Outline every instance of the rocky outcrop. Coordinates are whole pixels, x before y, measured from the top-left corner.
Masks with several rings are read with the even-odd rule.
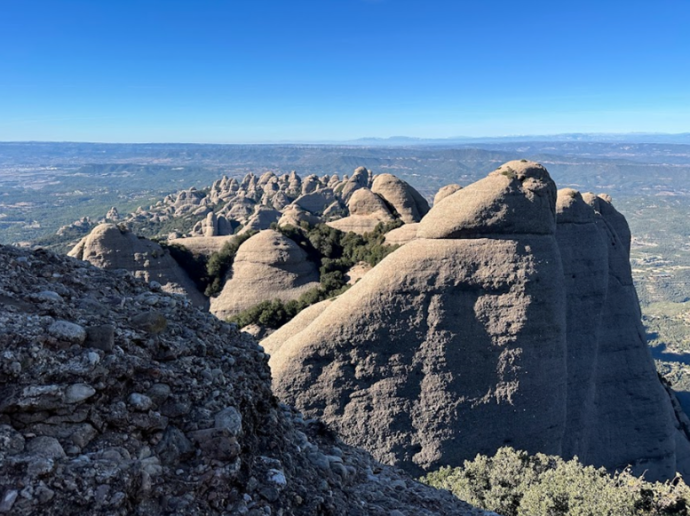
[[[424,217],[429,210],[428,202],[413,188],[406,182],[390,174],[380,174],[375,177],[372,183],[371,190],[385,200],[393,209],[403,222],[407,223],[418,222]]]
[[[241,245],[234,260],[231,274],[218,297],[211,299],[211,312],[221,319],[234,315],[263,301],[275,299],[286,301],[297,298],[305,292],[319,285],[318,271],[315,264],[307,260],[307,255],[296,243],[275,230],[266,230],[254,235]]]
[[[271,392],[266,356],[251,337],[188,304],[186,299],[153,290],[130,275],[100,269],[67,257],[0,246],[0,420],[0,512],[17,516],[138,515],[156,516],[174,514],[194,516],[257,514],[360,516],[396,514],[478,516],[483,513],[443,492],[422,485],[337,440],[324,425],[278,403]]]
[[[459,184],[449,184],[439,189],[434,198],[433,203],[434,206],[444,199],[462,188]]]
[[[261,341],[262,346],[268,354],[274,354],[281,345],[295,335],[299,333],[308,326],[332,303],[332,299],[327,299],[310,306],[301,311],[290,321]]]
[[[555,185],[544,168],[535,163],[519,161],[505,164],[484,179],[459,190],[439,202],[418,224],[417,238],[390,255],[349,290],[336,299],[299,332],[286,334],[283,344],[275,344],[281,333],[273,334],[271,363],[277,395],[311,415],[322,417],[349,442],[367,448],[381,460],[416,473],[445,464],[458,465],[480,453],[491,455],[504,444],[532,452],[577,456],[586,463],[618,469],[631,465],[635,472],[654,480],[690,471],[687,427],[658,378],[644,339],[627,253],[627,224],[606,198],[581,195],[573,190],[562,191],[557,199]]]
[[[313,226],[321,222],[320,218],[300,208],[299,206],[291,204],[283,210],[281,217],[278,221],[278,226],[283,226],[290,225],[298,227],[303,223],[306,223]]]
[[[384,201],[370,190],[364,187],[361,187],[355,191],[351,195],[347,205],[350,215],[334,221],[328,222],[328,225],[344,232],[350,231],[361,234],[373,231],[379,223],[393,221],[394,219]]]
[[[636,292],[633,284],[629,258],[630,232],[624,217],[613,207],[608,196],[597,196],[588,193],[582,197],[596,212],[596,225],[607,248],[608,270],[606,300],[600,316],[601,330],[598,335],[597,366],[595,371],[594,414],[593,420],[599,424],[590,425],[586,437],[586,461],[619,467],[631,463],[637,472],[647,471],[648,478],[670,478],[678,471],[686,475],[690,470],[690,447],[684,426],[676,416],[673,405],[666,391],[659,381],[646,339]]]
[[[196,305],[202,307],[208,306],[207,300],[198,290],[190,278],[171,256],[169,252],[156,243],[142,237],[138,237],[122,227],[112,224],[101,224],[92,230],[90,234],[82,239],[68,254],[73,257],[87,261],[98,267],[105,269],[123,269],[148,282],[158,282],[166,292],[185,295]]]
[[[420,223],[409,223],[394,229],[385,234],[385,245],[403,245],[417,238],[417,231]]]
[[[277,394],[312,415],[318,414],[348,441],[367,448],[381,460],[416,473],[444,464],[457,464],[480,453],[492,453],[505,442],[525,450],[558,453],[565,423],[566,376],[563,277],[554,233],[556,188],[543,168],[530,164],[519,178],[494,173],[475,188],[485,196],[508,203],[520,194],[523,199],[549,197],[551,204],[538,204],[535,210],[542,219],[551,220],[551,233],[533,234],[528,225],[507,238],[501,231],[503,219],[483,225],[483,233],[468,239],[454,237],[462,218],[449,210],[456,222],[446,234],[411,242],[392,254],[322,312],[310,325],[278,347],[270,360]],[[433,209],[420,223],[419,232],[437,231]],[[460,213],[465,197],[442,203]],[[468,188],[453,195],[473,197],[473,191]]]
[[[234,240],[237,236],[231,235],[227,236],[209,237],[191,237],[168,239],[168,245],[180,245],[196,255],[202,255],[209,257],[214,253],[219,252],[225,244]]]
[[[247,232],[253,232],[267,229],[281,217],[281,213],[274,209],[263,206],[258,206],[253,214],[239,233],[239,234],[243,234]]]

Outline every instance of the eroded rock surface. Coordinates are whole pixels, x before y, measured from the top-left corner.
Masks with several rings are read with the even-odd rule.
[[[678,410],[672,395],[660,383],[645,340],[629,265],[629,228],[607,198],[565,190],[557,197],[555,185],[541,164],[516,160],[503,165],[483,179],[443,198],[417,225],[416,238],[387,257],[363,279],[329,305],[298,333],[290,332],[282,344],[275,343],[280,333],[273,334],[271,365],[278,396],[333,426],[348,441],[372,451],[378,459],[415,473],[447,464],[457,465],[481,452],[492,456],[501,445],[570,457],[577,455],[586,463],[618,470],[629,466],[649,479],[672,478],[676,472],[690,472],[687,419]]]
[[[2,512],[14,515],[209,515],[376,515],[409,514],[424,515],[483,515],[444,492],[423,486],[391,468],[378,464],[367,454],[343,444],[318,421],[304,419],[298,412],[277,402],[271,392],[267,358],[251,337],[190,305],[184,298],[154,291],[132,275],[98,269],[84,262],[39,251],[34,253],[0,245],[0,477]]]
[[[455,217],[448,232],[438,237],[414,240],[393,253],[323,311],[310,325],[275,349],[271,362],[277,394],[312,415],[318,414],[350,442],[367,448],[379,459],[416,473],[445,464],[457,464],[480,453],[491,453],[505,443],[526,450],[560,454],[565,422],[566,381],[565,338],[565,302],[563,298],[563,275],[554,231],[555,186],[544,169],[533,164],[527,181],[499,174],[479,182],[474,191],[486,192],[497,205],[519,196],[550,195],[551,203],[542,203],[538,216],[552,220],[550,233],[531,234],[529,224],[522,231],[504,235],[502,219],[482,224],[483,232],[470,239],[456,238],[466,232],[462,217]],[[438,206],[461,212],[473,190],[468,187]],[[419,232],[439,229],[433,210],[419,223]]]

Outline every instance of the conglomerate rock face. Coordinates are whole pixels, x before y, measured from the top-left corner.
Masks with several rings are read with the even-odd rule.
[[[584,462],[614,469],[630,466],[652,480],[690,471],[687,419],[679,412],[673,398],[659,382],[645,340],[629,265],[629,231],[624,219],[605,197],[583,196],[572,190],[563,191],[557,199],[556,187],[545,169],[536,163],[515,160],[500,167],[485,178],[451,194],[437,204],[419,223],[415,238],[382,261],[358,283],[326,307],[302,329],[292,327],[281,344],[281,330],[271,335],[271,366],[277,395],[310,415],[321,417],[349,442],[370,450],[378,459],[415,473],[442,465],[458,465],[480,453],[491,454],[505,444],[529,451],[580,457]]]
[[[482,514],[447,494],[422,485],[337,440],[319,421],[304,419],[298,412],[277,402],[271,392],[267,357],[252,338],[191,305],[185,297],[153,289],[124,271],[106,271],[67,257],[0,246],[0,512],[15,515],[277,515],[461,515]]]

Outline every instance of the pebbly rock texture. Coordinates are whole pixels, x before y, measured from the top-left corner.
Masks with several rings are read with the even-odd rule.
[[[230,278],[226,282],[219,296],[211,299],[210,311],[222,320],[266,300],[279,299],[285,301],[298,298],[301,294],[319,285],[318,271],[315,264],[307,260],[307,255],[296,243],[274,230],[264,230],[253,236],[241,245],[234,260]]]
[[[138,237],[127,229],[113,224],[101,224],[85,237],[70,251],[68,255],[91,263],[104,269],[123,269],[148,282],[157,281],[166,292],[175,293],[185,295],[196,305],[202,307],[208,306],[208,301],[198,290],[186,273],[169,254],[169,252],[156,243],[142,237]]]
[[[445,464],[457,465],[481,452],[491,454],[504,443],[533,452],[560,453],[566,413],[565,304],[563,297],[563,275],[554,231],[555,186],[543,168],[533,164],[524,170],[530,181],[498,174],[460,191],[439,205],[452,220],[447,234],[412,241],[393,253],[323,311],[310,325],[277,347],[270,361],[277,395],[311,415],[319,415],[348,441],[369,450],[380,460],[416,473]],[[470,239],[455,237],[455,233],[465,234],[461,207],[478,191],[498,205],[542,195],[551,199],[534,214],[551,221],[551,233],[533,234],[530,224],[510,235],[503,234],[504,221],[499,218],[482,226],[483,232]],[[419,224],[419,233],[439,230],[434,208]]]
[[[105,271],[67,257],[0,246],[0,446],[0,510],[16,516],[43,515],[269,515],[469,515],[485,515],[445,493],[422,485],[337,440],[321,422],[305,419],[290,407],[279,405],[271,392],[266,356],[251,337],[191,306],[183,298],[149,290],[142,281],[116,271]]]
[[[279,397],[310,415],[321,417],[350,443],[369,449],[379,460],[416,473],[443,465],[458,465],[480,453],[492,455],[504,444],[529,451],[578,457],[586,463],[618,470],[629,466],[649,479],[666,479],[690,472],[688,422],[671,393],[660,383],[645,340],[629,265],[627,224],[608,199],[566,190],[559,194],[546,169],[534,162],[516,161],[505,164],[480,181],[449,195],[432,209],[417,226],[416,237],[385,259],[359,282],[325,308],[304,327],[275,332],[269,340],[275,389]]]

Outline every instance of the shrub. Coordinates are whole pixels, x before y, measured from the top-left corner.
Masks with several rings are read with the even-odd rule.
[[[498,450],[494,457],[479,455],[472,461],[466,461],[461,468],[444,467],[423,477],[421,481],[437,488],[447,489],[460,498],[476,506],[508,516],[688,516],[688,502],[690,498],[690,490],[680,478],[664,483],[650,483],[625,471],[611,475],[605,469],[582,465],[575,459],[566,461],[559,457],[538,454],[531,456],[524,452],[505,447]]]
[[[242,243],[243,243],[257,233],[254,231],[249,231],[236,237],[224,244],[221,250],[211,255],[206,265],[206,270],[208,278],[208,282],[205,291],[205,295],[210,297],[219,293],[222,289],[225,279],[231,268],[238,250]]]

